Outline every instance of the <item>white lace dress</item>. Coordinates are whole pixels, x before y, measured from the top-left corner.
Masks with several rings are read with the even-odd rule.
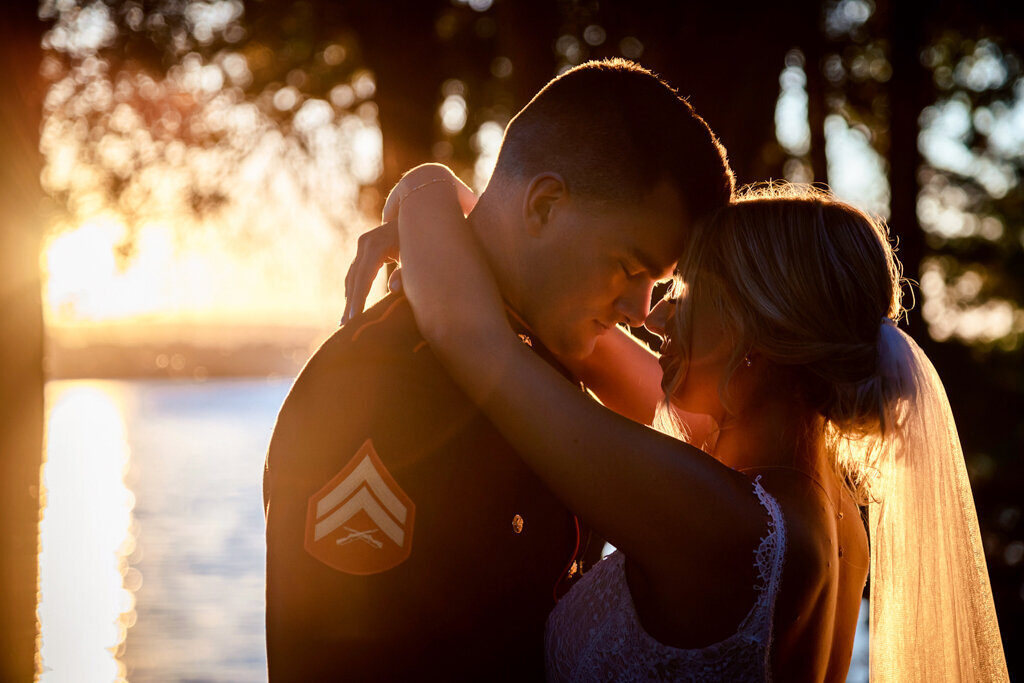
[[[548,618],[545,639],[547,677],[549,682],[714,681],[766,681],[771,679],[770,654],[773,611],[780,585],[786,541],[784,521],[777,501],[755,480],[754,491],[768,514],[768,530],[755,552],[755,566],[758,571],[757,597],[755,603],[734,634],[719,642],[700,649],[680,649],[662,644],[645,632],[641,625],[626,581],[623,554],[615,552],[594,566],[559,602]]]

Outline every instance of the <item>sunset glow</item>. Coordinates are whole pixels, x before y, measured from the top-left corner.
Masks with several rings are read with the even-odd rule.
[[[296,240],[285,231],[256,248],[246,246],[242,238],[197,229],[183,238],[171,226],[159,223],[146,224],[134,234],[131,256],[119,259],[118,252],[127,235],[127,228],[116,219],[103,217],[50,237],[43,252],[44,296],[48,324],[53,327],[94,326],[98,324],[136,325],[172,323],[189,323],[215,325],[250,324],[325,324],[334,320],[341,309],[344,266],[353,251],[340,232],[323,225]]]
[[[330,326],[342,309],[344,270],[353,253],[355,236],[371,226],[365,209],[376,206],[373,191],[362,193],[382,172],[382,139],[374,101],[375,79],[367,68],[352,73],[348,83],[337,84],[343,107],[324,97],[301,97],[292,86],[280,88],[269,111],[246,99],[244,91],[258,65],[241,52],[229,51],[209,59],[190,51],[159,80],[130,60],[114,73],[97,52],[116,37],[115,14],[102,4],[79,9],[70,4],[54,8],[56,23],[43,42],[52,52],[41,67],[52,83],[45,102],[40,144],[45,164],[40,179],[46,193],[61,198],[41,256],[46,321],[50,331],[114,326],[141,330],[147,326],[184,324],[220,327],[245,325]],[[243,6],[235,0],[188,6],[188,25],[200,44],[222,31],[237,40]],[[294,109],[292,134],[284,136],[274,117]],[[126,20],[137,29],[140,12],[132,9]],[[344,58],[344,48],[333,46],[332,64]],[[71,57],[66,65],[57,56]]]
[[[758,674],[870,683],[872,666],[930,672],[975,670],[979,679],[1024,680],[1024,2],[818,0],[793,7],[758,4],[440,0],[400,5],[379,0],[31,0],[1,8],[0,180],[5,400],[0,444],[0,683],[276,682],[279,678],[408,680],[495,675],[540,680],[565,654],[542,646],[548,608],[616,548],[602,539],[586,544],[574,515],[615,517],[617,560],[679,570],[673,550],[631,556],[650,533],[643,522],[669,520],[683,537],[687,516],[719,546],[749,547],[699,561],[722,566],[717,575],[688,571],[645,595],[624,585],[615,600],[660,607],[696,588],[750,600],[749,488],[734,510],[707,511],[673,502],[670,486],[680,484],[679,496],[699,499],[757,468],[781,469],[754,488],[775,521],[828,550],[831,604],[820,658],[786,661],[790,623],[759,639]],[[664,433],[640,438],[651,415],[644,387],[619,386],[638,368],[656,386],[672,360],[656,317],[614,326],[637,343],[569,364],[595,407],[511,420],[524,433],[564,441],[585,432],[631,438],[623,453],[588,453],[632,474],[622,481],[596,470],[541,477],[544,511],[523,500],[533,485],[534,439],[500,441],[520,482],[493,481],[491,404],[517,403],[516,386],[473,402],[461,395],[458,351],[479,336],[460,315],[500,298],[556,337],[560,323],[542,324],[545,312],[583,307],[600,321],[673,295],[634,272],[638,262],[702,265],[670,290],[711,290],[732,302],[692,319],[684,332],[699,337],[765,307],[745,305],[750,282],[772,285],[752,302],[809,297],[826,313],[838,295],[846,307],[804,325],[784,320],[727,340],[737,353],[735,379],[750,389],[719,402],[727,416],[677,412],[663,400],[651,427]],[[842,205],[818,210],[811,235],[827,260],[857,248],[807,296],[815,259],[786,263],[786,253],[732,248],[703,264],[697,247],[720,244],[714,223],[730,220],[737,201],[760,186],[816,189]],[[482,268],[493,292],[466,284],[438,302],[387,294],[395,262],[379,266],[361,305],[369,261],[385,252],[408,268],[424,255],[406,238],[419,222],[434,243],[439,291]],[[357,491],[331,503],[326,538],[315,491],[341,481],[371,444],[372,501],[388,504],[402,538],[358,510]],[[957,528],[922,529],[943,542],[907,561],[877,562],[914,515],[889,515],[899,505],[923,518],[944,507],[958,513]],[[901,589],[931,582],[934,566],[958,572],[957,630],[938,628],[932,597]],[[737,604],[666,622],[649,639],[713,641]],[[757,604],[794,594],[790,557],[760,573]],[[808,505],[790,504],[784,464],[827,476]],[[766,204],[741,239],[774,238],[788,201]],[[475,214],[454,211],[450,183],[432,184],[440,163],[476,194]],[[438,444],[483,463],[479,474],[450,460],[409,469],[410,453],[438,451]],[[885,418],[839,420],[843,398],[870,392]],[[941,478],[909,437],[942,426]],[[597,653],[583,609],[561,630]],[[715,465],[721,480],[676,481],[690,461]],[[449,308],[445,339],[434,338],[425,309]],[[770,353],[773,347],[816,346],[811,360]],[[944,635],[910,653],[900,634]],[[874,219],[867,243],[851,206]],[[684,676],[687,667],[655,657],[651,665]],[[832,477],[867,461],[867,477]],[[476,256],[448,233],[460,225]],[[724,283],[720,275],[740,267],[749,277]],[[499,506],[497,534],[482,525]]]
[[[161,307],[159,269],[166,266],[173,256],[167,232],[155,227],[146,229],[140,237],[140,259],[128,269],[119,268],[116,257],[116,249],[126,236],[126,229],[114,219],[94,221],[51,238],[45,252],[46,300],[52,320],[99,320],[129,317],[157,310]]]

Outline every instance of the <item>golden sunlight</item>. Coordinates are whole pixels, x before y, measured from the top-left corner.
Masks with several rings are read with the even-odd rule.
[[[141,576],[127,564],[136,542],[131,526],[134,497],[123,481],[131,459],[126,439],[122,399],[111,386],[101,382],[70,382],[47,386],[48,411],[46,457],[42,473],[44,493],[40,526],[39,585],[40,658],[43,682],[54,681],[108,682],[125,680],[125,667],[118,658],[128,630],[135,622],[134,593],[141,584]]]
[[[169,231],[151,225],[144,228],[138,237],[140,261],[123,270],[117,264],[115,254],[117,247],[125,238],[127,229],[115,219],[97,219],[70,231],[51,237],[45,249],[45,271],[47,275],[45,299],[51,319],[98,320],[129,317],[157,310],[165,303],[158,275],[162,267],[166,267],[174,255]]]
[[[344,303],[344,272],[355,250],[353,235],[364,229],[365,219],[344,225],[331,222],[298,201],[262,206],[260,218],[244,212],[230,213],[204,223],[185,216],[143,222],[131,230],[114,214],[99,215],[76,226],[52,231],[41,254],[45,324],[47,329],[47,371],[51,378],[169,376],[200,380],[219,375],[286,375],[296,373],[309,353],[336,328]],[[386,292],[382,276],[371,294],[371,302]]]
[[[285,223],[282,229],[248,238],[234,226],[180,225],[152,222],[141,225],[132,236],[131,255],[119,262],[117,251],[128,236],[127,228],[114,217],[100,216],[72,229],[56,232],[46,241],[42,257],[46,323],[52,327],[88,327],[103,324],[138,326],[174,323],[197,324],[219,327],[234,325],[330,325],[336,322],[343,305],[342,287],[345,267],[355,248],[343,232],[321,221],[308,220],[300,207],[292,211],[294,220],[304,228],[300,239]]]

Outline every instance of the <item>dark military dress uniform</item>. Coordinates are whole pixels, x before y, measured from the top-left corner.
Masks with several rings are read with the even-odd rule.
[[[580,544],[578,523],[517,456],[510,445],[448,377],[420,335],[405,297],[391,295],[337,332],[315,353],[299,376],[281,410],[268,453],[263,487],[267,518],[267,644],[270,681],[543,680],[543,623],[572,570]],[[534,349],[543,356],[548,354],[534,341]]]

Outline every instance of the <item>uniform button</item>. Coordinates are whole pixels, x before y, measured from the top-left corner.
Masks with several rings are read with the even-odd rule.
[[[519,514],[515,514],[512,520],[512,526],[514,533],[519,534],[522,532],[524,524],[524,520]]]
[[[838,513],[838,518],[841,519],[843,519],[844,515],[843,511]]]

